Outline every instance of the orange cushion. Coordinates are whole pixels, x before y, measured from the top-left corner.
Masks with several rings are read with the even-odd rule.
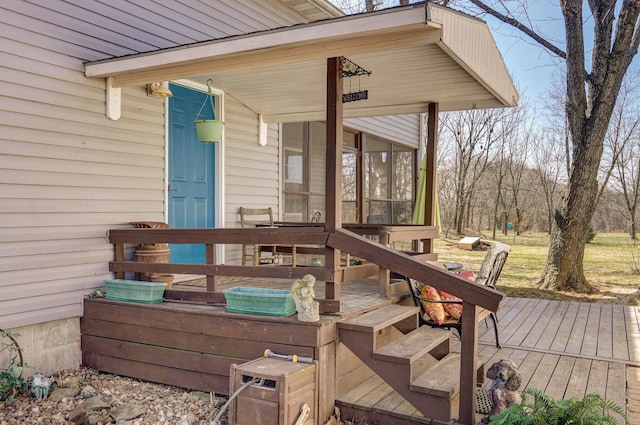
[[[439,325],[443,323],[446,319],[446,314],[442,303],[438,303],[423,301],[422,303],[425,310],[425,314],[427,317],[427,319],[432,321]],[[421,298],[431,300],[437,301],[442,300],[436,289],[431,287],[428,285],[424,285],[421,294]]]
[[[461,319],[463,306],[461,304],[453,303],[444,303],[443,305],[445,312],[449,314],[453,318],[457,320]],[[438,291],[439,294],[442,300],[460,301],[460,299],[449,294],[443,291]]]
[[[473,280],[474,276],[474,272],[472,271],[461,271],[455,273],[460,277],[466,278],[472,280]]]

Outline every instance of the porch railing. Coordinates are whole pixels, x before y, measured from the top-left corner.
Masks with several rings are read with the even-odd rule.
[[[383,243],[374,242],[348,229],[337,229],[331,233],[325,231],[323,227],[291,227],[244,229],[122,229],[109,231],[109,241],[114,244],[115,256],[109,267],[121,279],[125,272],[135,272],[207,275],[207,291],[189,293],[189,300],[210,302],[225,303],[224,294],[218,290],[217,276],[265,277],[295,279],[311,273],[319,280],[327,282],[341,282],[346,274],[343,268],[329,269],[322,267],[265,267],[222,265],[215,264],[215,250],[217,244],[292,244],[325,246],[330,250],[338,250],[363,259],[382,270],[387,270],[425,282],[463,300],[462,334],[461,343],[460,422],[472,423],[474,414],[476,378],[475,366],[478,354],[478,335],[477,320],[480,307],[496,312],[504,295],[484,286],[478,285],[424,262],[424,258],[417,258],[386,246],[396,240],[415,236],[408,227],[395,233],[391,230],[379,235]],[[206,264],[196,264],[148,263],[125,261],[126,245],[140,243],[169,243],[202,244],[206,246]],[[341,300],[326,298],[319,301],[322,312],[341,312]],[[182,296],[176,291],[172,291],[174,299]]]
[[[328,282],[328,287],[345,281],[368,277],[379,273],[381,294],[386,296],[393,292],[393,286],[389,281],[389,271],[372,262],[366,262],[358,266],[329,268],[321,266],[297,267],[279,265],[278,267],[262,267],[216,264],[216,249],[217,245],[238,244],[248,244],[288,246],[298,245],[297,253],[304,253],[306,248],[317,254],[331,248],[327,243],[329,235],[321,225],[305,226],[298,223],[280,223],[279,227],[196,229],[143,228],[133,229],[114,229],[109,231],[109,240],[114,246],[114,260],[110,264],[110,271],[114,272],[117,278],[124,278],[126,272],[200,275],[205,275],[207,284],[207,300],[224,303],[224,297],[218,292],[218,277],[250,277],[296,279],[308,274],[314,275],[318,280]],[[200,244],[205,246],[205,264],[148,263],[125,260],[126,248],[139,243],[148,244],[168,243],[173,244]],[[410,240],[416,241],[432,239],[438,235],[434,226],[378,225],[362,224],[364,225],[346,225],[350,230],[361,235],[376,236],[383,245],[390,246],[399,241]],[[325,299],[319,299],[321,312],[341,312],[341,297],[331,295],[340,292],[327,289]],[[434,255],[426,253],[419,257],[430,259]],[[185,297],[196,294],[179,294]]]

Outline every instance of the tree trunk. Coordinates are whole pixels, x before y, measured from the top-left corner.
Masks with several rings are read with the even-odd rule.
[[[593,293],[597,290],[585,279],[583,268],[583,260],[588,232],[595,209],[595,201],[598,190],[597,178],[598,166],[602,153],[602,143],[594,145],[595,140],[590,140],[598,137],[597,133],[595,137],[591,136],[585,143],[589,148],[583,148],[581,143],[574,151],[574,167],[570,177],[568,190],[562,198],[563,208],[555,211],[554,224],[550,242],[550,247],[545,268],[539,282],[541,288],[549,290],[563,290],[587,293]]]
[[[636,241],[637,239],[636,215],[636,207],[634,206],[630,211],[630,237],[632,241]]]

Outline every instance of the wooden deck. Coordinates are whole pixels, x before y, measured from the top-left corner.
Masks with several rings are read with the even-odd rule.
[[[640,307],[580,303],[514,298],[505,298],[498,312],[499,326],[502,349],[496,349],[492,329],[480,323],[479,354],[489,365],[502,357],[516,361],[523,376],[523,387],[536,387],[557,398],[580,397],[587,393],[596,392],[627,408],[629,424],[640,424]],[[341,409],[343,418],[370,424],[426,424],[430,422],[379,378],[365,371],[349,350],[337,343],[335,366],[324,372],[324,385],[329,384],[331,373],[335,374],[336,405]],[[305,325],[295,334],[307,338],[308,329],[316,327],[320,340],[330,340],[327,330],[340,320],[389,304],[393,300],[380,297],[378,280],[364,279],[342,284],[343,311],[339,314],[323,315],[320,323]],[[158,321],[163,310],[181,311],[202,318],[201,329],[192,329],[196,333],[215,335],[228,325],[232,313],[226,313],[223,307],[184,304],[168,302],[143,308],[156,311]],[[109,331],[102,325],[112,320],[113,308],[124,321],[123,332],[134,332],[131,325],[145,322],[156,316],[128,317],[126,303],[102,303],[94,301],[85,305],[84,330],[103,333]],[[86,363],[100,365],[104,369],[120,373],[112,359],[91,354],[92,345],[97,346],[95,338],[85,336],[83,340],[83,358]],[[187,347],[192,339],[185,332],[193,323],[163,323],[150,326],[169,328],[170,332],[158,336],[158,340],[183,341]],[[301,354],[317,357],[323,344],[282,341],[277,345],[275,340],[266,347],[297,350]],[[290,287],[290,281],[232,279],[221,285],[223,289],[234,286],[265,286],[284,289]],[[266,322],[280,321],[287,326],[296,325],[295,317],[261,320],[260,316],[241,317],[242,326],[257,320],[271,335],[279,324]],[[150,338],[149,331],[141,327],[131,338]],[[246,359],[259,357],[264,344],[258,344]],[[225,371],[211,382],[218,386],[226,385]],[[324,295],[324,286],[320,281],[315,288],[318,298]],[[196,286],[173,285],[178,289],[203,289]],[[248,336],[238,330],[236,338],[244,339]],[[141,370],[137,364],[130,364],[129,370]],[[459,350],[459,342],[453,342],[452,350]],[[266,335],[255,338],[259,342],[266,339]],[[112,355],[128,357],[128,352]],[[194,379],[200,375],[192,374],[187,378]],[[177,367],[168,361],[167,367]],[[254,338],[255,328],[250,336]]]
[[[531,387],[539,389],[556,398],[581,397],[589,393],[598,393],[622,406],[626,406],[629,424],[640,424],[640,307],[515,298],[505,298],[498,313],[502,349],[496,349],[492,329],[480,324],[479,353],[486,361],[487,366],[500,359],[507,358],[516,362],[523,377],[523,388]],[[378,377],[372,377],[357,388],[339,398],[336,403],[349,417],[372,424],[420,424],[429,423],[411,405],[401,398]]]

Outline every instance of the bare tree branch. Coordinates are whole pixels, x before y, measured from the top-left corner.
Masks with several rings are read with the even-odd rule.
[[[468,0],[473,4],[498,19],[512,26],[526,34],[544,47],[556,55],[566,60],[566,52],[556,46],[541,36],[525,25],[513,18],[507,16],[490,7],[479,0]]]

